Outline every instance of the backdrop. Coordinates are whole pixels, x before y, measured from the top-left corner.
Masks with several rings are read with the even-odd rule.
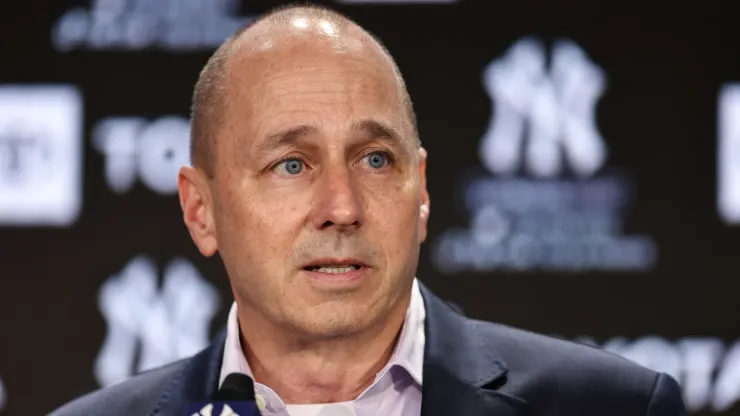
[[[740,270],[740,86],[740,50],[731,13],[710,2],[667,8],[643,3],[634,7],[555,1],[321,1],[343,12],[380,37],[397,59],[415,104],[422,141],[429,153],[428,180],[432,202],[429,238],[423,247],[418,276],[427,286],[472,316],[597,345],[678,378],[693,415],[740,414],[740,345],[736,278]],[[278,3],[265,1],[211,0],[89,0],[4,3],[0,18],[0,338],[0,415],[41,415],[78,395],[198,351],[224,324],[232,298],[220,259],[200,257],[185,230],[175,192],[177,168],[187,162],[188,110],[193,84],[210,53],[233,30]]]

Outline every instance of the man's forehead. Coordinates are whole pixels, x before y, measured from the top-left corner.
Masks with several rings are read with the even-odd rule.
[[[230,109],[231,116],[250,124],[250,130],[256,135],[265,137],[281,130],[288,124],[316,126],[323,121],[315,118],[299,116],[303,110],[322,112],[322,107],[315,101],[319,95],[331,104],[333,96],[337,101],[347,100],[345,107],[351,107],[357,113],[353,120],[344,120],[346,125],[371,125],[361,120],[375,120],[378,126],[399,125],[398,121],[404,118],[400,87],[392,66],[387,57],[365,47],[336,48],[339,41],[324,36],[284,34],[278,33],[265,37],[265,29],[259,29],[263,31],[245,37],[231,56],[227,86],[227,105]],[[246,41],[255,41],[256,45],[249,45]],[[327,111],[336,110],[326,106]]]
[[[401,138],[406,136],[404,129],[405,111],[399,94],[390,81],[379,79],[357,71],[344,72],[315,70],[309,67],[310,76],[305,77],[288,71],[252,89],[254,96],[241,95],[249,101],[242,106],[254,108],[242,119],[257,140],[295,126],[306,126],[302,133],[325,134],[346,134],[371,133],[376,134],[392,132],[393,137]],[[233,101],[234,109],[238,111],[239,102]]]
[[[289,71],[314,70],[330,71],[364,66],[377,71],[379,76],[390,76],[391,84],[395,84],[395,69],[390,60],[367,34],[358,29],[337,26],[326,34],[327,30],[322,28],[322,22],[332,26],[330,21],[318,19],[308,19],[311,27],[304,29],[296,29],[290,21],[257,26],[242,34],[231,48],[226,66],[228,90],[239,89],[243,90],[258,87],[278,74],[284,74]]]
[[[231,54],[238,59],[247,59],[252,56],[268,51],[279,52],[286,52],[307,47],[316,47],[322,44],[331,48],[337,53],[358,53],[362,52],[383,55],[382,49],[372,37],[360,27],[349,22],[342,22],[332,18],[310,15],[296,14],[286,18],[262,21],[257,23],[244,32],[232,43]],[[377,58],[385,58],[384,55]]]

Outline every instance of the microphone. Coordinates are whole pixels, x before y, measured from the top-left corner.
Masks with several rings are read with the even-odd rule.
[[[256,403],[253,380],[249,376],[239,373],[231,373],[224,380],[221,386],[212,396],[210,402],[190,403],[186,408],[185,416],[260,416],[259,408]]]
[[[214,401],[250,401],[255,402],[254,384],[252,378],[242,373],[229,373],[219,389],[213,394],[211,399]]]

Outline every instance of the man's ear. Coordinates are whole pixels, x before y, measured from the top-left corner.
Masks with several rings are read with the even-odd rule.
[[[420,216],[419,220],[420,238],[419,243],[422,243],[427,238],[427,226],[430,213],[430,199],[427,187],[426,174],[426,169],[427,153],[425,149],[419,146],[418,153],[419,166],[418,164],[420,183],[421,194],[420,203]]]
[[[184,221],[195,244],[203,255],[209,257],[215,254],[218,248],[215,229],[213,200],[208,181],[204,172],[199,169],[188,166],[184,166],[179,170],[178,183],[179,199],[183,214]]]

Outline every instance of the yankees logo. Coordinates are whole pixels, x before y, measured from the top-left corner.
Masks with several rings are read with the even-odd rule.
[[[484,83],[494,102],[494,114],[478,150],[484,166],[496,174],[515,174],[524,161],[528,173],[537,177],[549,177],[559,174],[562,169],[562,152],[575,174],[581,176],[590,176],[603,165],[606,155],[606,147],[596,125],[595,114],[595,105],[605,88],[605,76],[600,68],[590,62],[583,51],[573,42],[561,41],[554,44],[549,74],[546,67],[546,56],[544,46],[536,39],[526,38],[515,43],[503,57],[495,60],[484,70]]]
[[[183,259],[175,259],[165,268],[162,289],[157,288],[157,268],[152,260],[142,255],[131,260],[119,274],[112,277],[103,285],[99,294],[99,307],[108,325],[107,335],[95,362],[94,372],[98,381],[104,386],[125,380],[135,373],[159,366],[194,354],[208,345],[210,322],[219,309],[219,294],[210,283],[203,279],[193,265]],[[138,363],[135,363],[138,349]]]

